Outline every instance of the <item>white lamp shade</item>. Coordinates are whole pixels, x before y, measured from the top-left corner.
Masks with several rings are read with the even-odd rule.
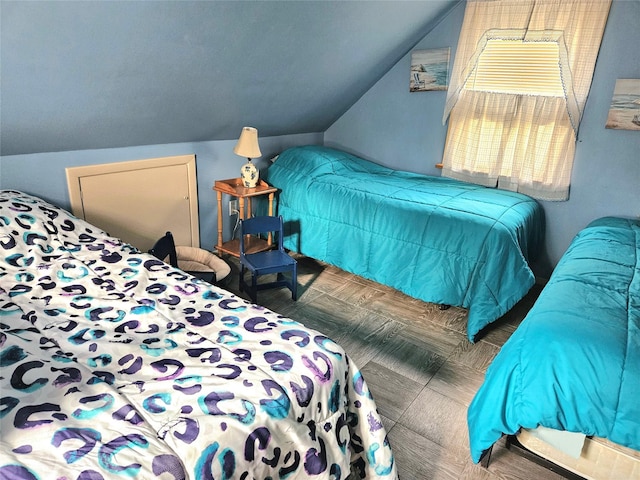
[[[258,132],[256,128],[252,127],[243,127],[241,134],[235,147],[234,148],[234,153],[240,156],[248,158],[256,158],[262,156],[258,142]]]

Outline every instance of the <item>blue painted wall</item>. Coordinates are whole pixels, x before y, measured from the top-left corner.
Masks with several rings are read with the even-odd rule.
[[[234,0],[132,1],[39,1],[1,0],[0,5],[0,63],[2,67],[0,126],[2,133],[0,156],[10,155],[233,139],[248,120],[266,137],[324,131],[406,53],[457,0],[325,1],[238,1]]]
[[[582,124],[573,172],[571,198],[566,202],[542,202],[547,218],[546,252],[535,267],[537,275],[547,276],[577,232],[593,219],[603,215],[640,216],[640,132],[604,129],[616,78],[640,78],[640,0],[614,0],[602,44],[589,99]],[[459,3],[445,17],[325,132],[260,138],[260,142],[265,159],[289,146],[304,144],[325,144],[339,147],[394,168],[439,175],[434,165],[441,160],[446,130],[441,121],[446,92],[409,92],[409,71],[411,50],[450,47],[452,63],[464,12],[464,3]],[[215,241],[216,215],[215,193],[211,188],[216,179],[236,177],[243,160],[232,153],[234,139],[203,142],[6,156],[0,157],[0,187],[17,189],[36,194],[67,208],[69,204],[64,168],[68,167],[194,153],[197,158],[201,246],[211,250]],[[226,216],[225,232],[229,232],[230,218]],[[265,168],[266,159],[256,163]],[[269,91],[261,91],[262,95],[269,96]]]
[[[198,185],[199,216],[200,224],[200,243],[202,248],[213,250],[217,240],[217,204],[216,193],[212,188],[215,180],[239,177],[240,167],[247,162],[245,158],[237,156],[233,152],[236,140],[183,143],[107,149],[3,156],[0,161],[0,187],[4,189],[14,189],[35,195],[66,209],[70,207],[65,168],[180,155],[195,154]],[[263,156],[253,162],[262,171],[269,165],[268,160],[281,151],[292,146],[311,144],[322,144],[322,133],[313,133],[260,138],[258,139]],[[224,231],[225,241],[229,239],[233,226],[231,217],[224,215]],[[225,204],[224,212],[228,212],[226,205],[228,199],[225,194],[224,199]]]
[[[580,130],[572,176],[570,199],[565,202],[542,202],[546,216],[546,250],[534,268],[539,277],[547,277],[577,232],[595,218],[607,215],[640,217],[640,131],[604,129],[616,78],[640,78],[640,0],[614,0],[601,46],[591,89]],[[439,175],[434,166],[442,158],[447,128],[441,122],[446,92],[409,92],[410,52],[400,61],[348,111],[325,132],[325,145],[338,147],[394,168]],[[451,63],[455,57],[455,48],[462,23],[465,5],[460,4],[434,29],[415,46],[413,50],[451,47]]]

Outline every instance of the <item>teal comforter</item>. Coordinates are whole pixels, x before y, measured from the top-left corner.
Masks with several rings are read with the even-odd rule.
[[[577,235],[557,266],[553,274],[526,318],[500,351],[487,371],[485,380],[468,409],[468,422],[472,459],[478,463],[482,453],[504,434],[515,434],[521,427],[532,428],[539,426],[597,436],[640,451],[640,221],[608,217],[594,221]]]
[[[481,329],[504,314],[527,293],[534,283],[534,276],[527,262],[539,247],[543,236],[543,216],[541,208],[535,200],[520,194],[478,186],[449,179],[393,170],[341,151],[319,146],[294,147],[283,152],[269,169],[267,182],[279,189],[278,212],[285,220],[285,248],[336,266],[358,275],[392,287],[423,301],[469,308],[467,335],[472,342]]]

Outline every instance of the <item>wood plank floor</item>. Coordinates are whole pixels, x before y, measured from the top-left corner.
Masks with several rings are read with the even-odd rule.
[[[526,480],[557,480],[563,478],[507,450],[502,440],[495,446],[488,470],[472,463],[469,455],[466,410],[483,378],[486,369],[503,344],[525,316],[540,291],[538,285],[511,311],[486,331],[478,342],[471,344],[466,338],[466,310],[454,307],[441,311],[438,306],[413,299],[392,289],[305,257],[297,256],[299,270],[298,277],[299,301],[293,302],[287,288],[258,291],[258,302],[268,308],[322,332],[341,345],[360,369],[372,392],[384,421],[395,455],[401,480],[444,479],[494,480],[501,479]],[[249,296],[238,292],[238,259],[226,256],[233,270],[225,283],[225,288],[245,299]]]

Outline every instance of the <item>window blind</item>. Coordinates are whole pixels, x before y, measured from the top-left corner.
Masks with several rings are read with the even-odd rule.
[[[541,41],[531,42],[516,40],[491,39],[487,41],[483,51],[479,56],[475,67],[463,87],[468,90],[512,94],[563,97],[564,93],[560,68],[559,50],[557,42],[545,42]]]

